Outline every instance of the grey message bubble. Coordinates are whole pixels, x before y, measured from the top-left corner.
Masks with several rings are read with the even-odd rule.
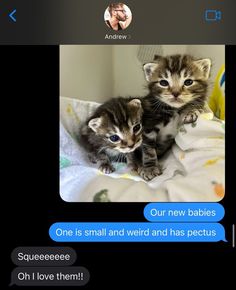
[[[11,256],[12,261],[15,265],[20,266],[68,266],[72,265],[76,261],[77,257],[75,250],[69,247],[17,247],[12,251]]]
[[[90,276],[88,270],[84,267],[77,267],[74,266],[70,267],[18,267],[13,270],[11,274],[11,282],[10,286],[14,285],[21,286],[82,286],[88,283]]]

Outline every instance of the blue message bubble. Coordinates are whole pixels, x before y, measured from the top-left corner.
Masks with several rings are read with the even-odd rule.
[[[148,223],[150,222],[134,223],[91,223],[75,222],[73,223],[55,223],[50,227],[49,234],[52,240],[59,242],[211,242],[226,241],[224,227],[218,223]]]
[[[221,204],[215,203],[150,203],[145,206],[144,210],[144,214],[145,218],[149,221],[156,222],[216,222],[221,220],[224,216],[225,212],[224,208]]]

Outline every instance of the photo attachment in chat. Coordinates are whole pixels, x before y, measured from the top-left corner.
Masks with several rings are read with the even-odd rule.
[[[218,202],[224,197],[225,191],[225,45],[79,45],[65,46],[61,45],[60,50],[60,194],[63,200],[70,202]]]

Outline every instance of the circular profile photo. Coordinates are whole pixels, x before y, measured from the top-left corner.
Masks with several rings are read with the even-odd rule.
[[[130,24],[132,20],[132,15],[131,11],[128,6],[122,3],[118,2],[114,3],[111,3],[106,9],[104,15],[104,20],[107,26],[113,30],[116,31],[123,30],[127,28]]]

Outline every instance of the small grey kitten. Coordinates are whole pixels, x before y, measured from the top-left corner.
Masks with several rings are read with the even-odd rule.
[[[88,152],[90,161],[94,163],[99,163],[99,169],[105,173],[112,173],[115,169],[111,162],[116,162],[127,161],[132,167],[132,152],[142,144],[142,116],[143,112],[140,100],[135,98],[126,98],[118,97],[110,100],[99,106],[90,118],[85,123],[81,128],[80,133],[80,141],[83,146]]]
[[[148,83],[149,93],[146,97],[142,98],[142,106],[144,111],[143,118],[143,132],[142,157],[142,164],[138,166],[138,171],[141,177],[145,180],[151,180],[156,176],[161,174],[161,170],[158,163],[158,157],[162,156],[171,146],[178,131],[179,125],[183,123],[191,123],[196,121],[199,114],[203,111],[207,96],[207,91],[208,85],[207,81],[210,73],[211,63],[210,59],[195,59],[189,55],[172,55],[167,57],[155,56],[154,61],[144,65],[145,76]]]

